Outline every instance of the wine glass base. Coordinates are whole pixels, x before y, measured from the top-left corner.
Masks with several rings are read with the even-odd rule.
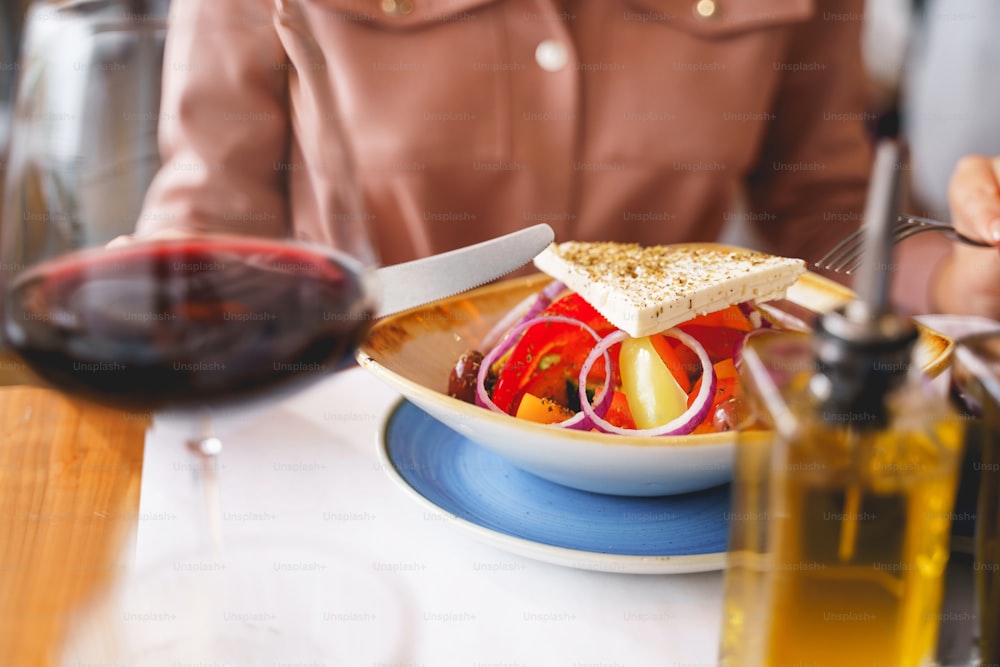
[[[218,456],[222,450],[223,444],[220,438],[213,436],[190,439],[187,443],[188,448],[201,456],[210,457]]]
[[[399,581],[374,569],[372,558],[355,552],[349,545],[332,543],[302,543],[301,538],[265,538],[229,542],[221,553],[202,550],[160,562],[124,578],[114,595],[87,609],[76,624],[61,665],[106,664],[166,666],[193,665],[237,666],[406,664],[411,657],[407,643],[407,603]]]

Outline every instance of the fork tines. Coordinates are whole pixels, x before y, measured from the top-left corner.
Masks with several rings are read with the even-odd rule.
[[[823,257],[815,263],[818,268],[849,274],[859,267],[865,254],[864,241],[865,233],[863,227],[846,236]],[[942,233],[952,240],[975,246],[986,247],[990,245],[959,234],[950,224],[932,219],[906,215],[899,217],[892,227],[892,239],[893,245],[920,233],[932,231]]]

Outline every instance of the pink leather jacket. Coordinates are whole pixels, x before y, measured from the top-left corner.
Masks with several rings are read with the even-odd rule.
[[[163,166],[149,193],[139,232],[168,226],[294,237],[335,244],[344,155],[355,160],[366,203],[366,218],[385,264],[462,245],[542,221],[552,224],[558,240],[632,240],[648,244],[715,239],[732,214],[734,199],[744,196],[744,214],[769,250],[815,260],[860,219],[869,167],[860,47],[861,0],[172,0],[160,123]]]

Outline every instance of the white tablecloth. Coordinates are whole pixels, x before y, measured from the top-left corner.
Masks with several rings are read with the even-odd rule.
[[[510,554],[481,541],[404,493],[386,473],[377,453],[378,433],[398,394],[361,369],[352,369],[280,402],[255,406],[215,419],[214,426],[226,444],[220,460],[221,543],[239,592],[220,615],[202,613],[178,629],[188,613],[163,613],[173,603],[181,610],[202,608],[212,596],[156,589],[147,597],[167,599],[161,604],[112,612],[127,635],[192,633],[202,638],[246,626],[274,634],[285,617],[319,619],[294,632],[319,645],[319,660],[262,660],[259,664],[395,667],[705,667],[716,664],[721,617],[722,573],[647,575],[595,572],[549,564]],[[194,427],[185,419],[159,417],[146,442],[135,560],[136,572],[166,570],[178,581],[192,563],[211,563],[220,553],[204,551],[212,542],[196,461],[181,443]],[[942,630],[942,651],[967,657],[970,634],[968,562],[955,564]],[[924,322],[952,336],[999,326],[992,321],[937,317]],[[240,582],[240,557],[257,563],[268,548],[287,551],[266,555],[274,567]],[[244,665],[247,660],[214,653],[213,665]]]
[[[398,395],[361,369],[352,369],[269,408],[259,408],[217,425],[226,445],[220,459],[223,548],[237,549],[248,540],[276,543],[310,543],[332,558],[331,570],[342,556],[370,595],[355,591],[356,600],[339,600],[337,612],[323,614],[342,639],[337,658],[322,664],[371,665],[375,667],[674,667],[715,665],[721,617],[722,574],[640,575],[602,573],[552,565],[512,555],[480,541],[415,502],[384,472],[377,456],[377,437],[384,417]],[[179,423],[161,421],[150,431],[145,452],[136,561],[139,569],[204,544],[204,522],[192,521],[201,507],[190,455],[181,444]],[[336,596],[317,578],[315,596]],[[264,615],[281,615],[277,609],[266,609]]]

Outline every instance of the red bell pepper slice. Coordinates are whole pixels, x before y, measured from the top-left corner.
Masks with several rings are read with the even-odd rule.
[[[493,388],[492,398],[495,404],[507,413],[514,413],[524,392],[555,401],[561,405],[569,405],[567,386],[576,386],[581,365],[597,341],[586,331],[574,325],[558,322],[538,324],[527,330],[506,357]],[[543,311],[542,315],[560,315],[578,320],[592,328],[602,338],[617,329],[576,293],[569,293],[554,302]],[[604,379],[603,361],[599,361],[591,375],[597,382]]]

